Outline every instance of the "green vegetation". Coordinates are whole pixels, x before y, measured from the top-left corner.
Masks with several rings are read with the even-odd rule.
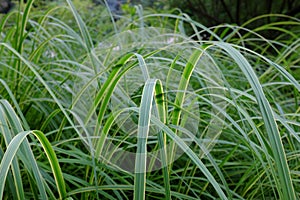
[[[1,16],[0,31],[0,199],[197,199],[299,199],[300,150],[300,65],[300,20],[289,16],[272,14],[255,18],[241,26],[223,25],[208,28],[190,19],[187,15],[176,10],[165,13],[157,13],[144,10],[138,6],[134,7],[124,6],[124,15],[116,21],[106,9],[100,6],[90,7],[85,1],[68,1],[35,8],[32,0],[28,0],[26,4],[21,2],[17,10]],[[257,21],[266,18],[273,18],[273,22],[249,29]],[[272,40],[261,36],[271,30],[276,33]],[[195,35],[186,35],[187,30],[192,29]],[[209,38],[202,38],[203,33],[208,34]]]
[[[287,15],[295,17],[299,17],[300,11],[300,2],[296,0],[286,0],[278,1],[258,0],[247,1],[239,0],[234,1],[226,0],[213,0],[209,1],[201,0],[189,0],[185,1],[175,0],[168,1],[171,7],[178,7],[185,12],[191,15],[192,19],[197,19],[207,26],[212,26],[217,25],[223,23],[232,23],[236,24],[241,25],[245,22],[257,16],[265,14],[278,13]],[[261,25],[264,23],[268,23],[280,20],[280,19],[272,17],[266,17],[261,20],[254,23],[252,27],[255,25]]]

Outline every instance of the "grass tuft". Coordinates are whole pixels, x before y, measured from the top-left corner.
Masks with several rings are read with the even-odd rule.
[[[124,14],[115,20],[110,10],[101,5],[92,8],[82,1],[68,1],[35,8],[33,0],[21,1],[12,12],[0,16],[0,175],[0,199],[217,199],[300,199],[299,177],[300,119],[299,33],[300,19],[276,14],[260,16],[240,26],[225,24],[213,27],[205,27],[177,9],[162,13],[146,10],[140,6],[124,7]],[[255,22],[265,18],[273,18],[272,23],[250,29]],[[265,37],[271,33],[273,38]]]

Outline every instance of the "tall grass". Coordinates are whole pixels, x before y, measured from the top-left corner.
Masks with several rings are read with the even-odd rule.
[[[33,7],[34,0],[30,0],[25,4],[21,2],[17,9],[1,17],[0,30],[0,135],[0,177],[0,199],[207,199],[296,199],[300,198],[299,177],[300,117],[299,100],[300,96],[299,71],[299,19],[281,15],[261,16],[246,23],[242,26],[224,25],[207,28],[176,9],[167,13],[149,13],[138,6],[115,22],[111,22],[112,15],[103,7],[87,8],[84,3],[70,1],[54,7],[49,6],[41,12]],[[265,17],[278,17],[279,21],[251,30],[247,28],[248,24]],[[263,37],[265,31],[274,31],[274,40]],[[187,28],[196,33],[190,36],[185,33]],[[210,35],[208,40],[201,38],[204,33]]]

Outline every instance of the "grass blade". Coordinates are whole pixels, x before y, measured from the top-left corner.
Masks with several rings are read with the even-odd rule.
[[[252,87],[256,97],[262,116],[269,139],[270,144],[272,148],[273,155],[275,163],[276,169],[273,170],[273,174],[277,187],[279,194],[281,199],[291,199],[289,200],[297,199],[295,193],[290,174],[291,174],[289,168],[287,161],[286,156],[282,142],[280,137],[280,133],[277,125],[275,119],[274,114],[268,101],[266,98],[260,83],[257,77],[249,63],[241,53],[228,44],[224,43],[214,43],[218,46],[226,51],[235,61],[239,66],[243,72]]]
[[[220,186],[216,181],[212,174],[209,171],[203,163],[195,153],[195,152],[188,147],[182,139],[178,136],[168,127],[164,124],[158,119],[152,115],[151,120],[156,126],[160,128],[177,144],[188,156],[197,166],[212,185],[215,189],[221,199],[227,199],[226,195],[225,195]]]
[[[41,144],[47,156],[50,163],[51,167],[56,183],[57,189],[59,193],[60,199],[64,199],[65,198],[67,193],[66,192],[65,184],[59,164],[57,158],[53,149],[50,143],[46,137],[42,132],[38,131],[25,131],[20,133],[13,138],[9,144],[5,153],[1,161],[0,168],[0,176],[3,181],[0,182],[0,199],[2,199],[3,195],[3,191],[7,174],[11,164],[16,155],[17,151],[18,151],[21,144],[29,134],[33,134],[37,137]]]
[[[137,147],[135,165],[134,198],[136,200],[141,200],[145,199],[146,176],[147,154],[147,140],[149,131],[151,111],[153,98],[155,89],[155,85],[157,80],[150,79],[146,81],[146,82],[143,90],[140,109],[139,110],[138,132]]]

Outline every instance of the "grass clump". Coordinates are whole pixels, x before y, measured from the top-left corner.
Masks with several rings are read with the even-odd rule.
[[[299,170],[299,90],[299,19],[278,15],[260,17],[276,17],[282,20],[251,30],[247,29],[249,22],[242,26],[224,25],[207,28],[192,20],[186,15],[177,11],[166,13],[148,13],[138,6],[130,10],[130,17],[125,15],[112,23],[110,13],[100,6],[95,10],[68,0],[64,3],[41,12],[35,10],[32,0],[20,5],[20,9],[1,17],[0,32],[0,92],[0,131],[1,135],[0,152],[1,161],[0,172],[3,181],[0,186],[0,196],[4,199],[53,199],[57,198],[82,199],[213,199],[298,199],[300,190],[298,186]],[[276,35],[275,39],[263,38],[263,32],[272,30]],[[195,34],[190,36],[185,33],[186,28],[193,30]],[[204,32],[209,38],[202,38]]]

